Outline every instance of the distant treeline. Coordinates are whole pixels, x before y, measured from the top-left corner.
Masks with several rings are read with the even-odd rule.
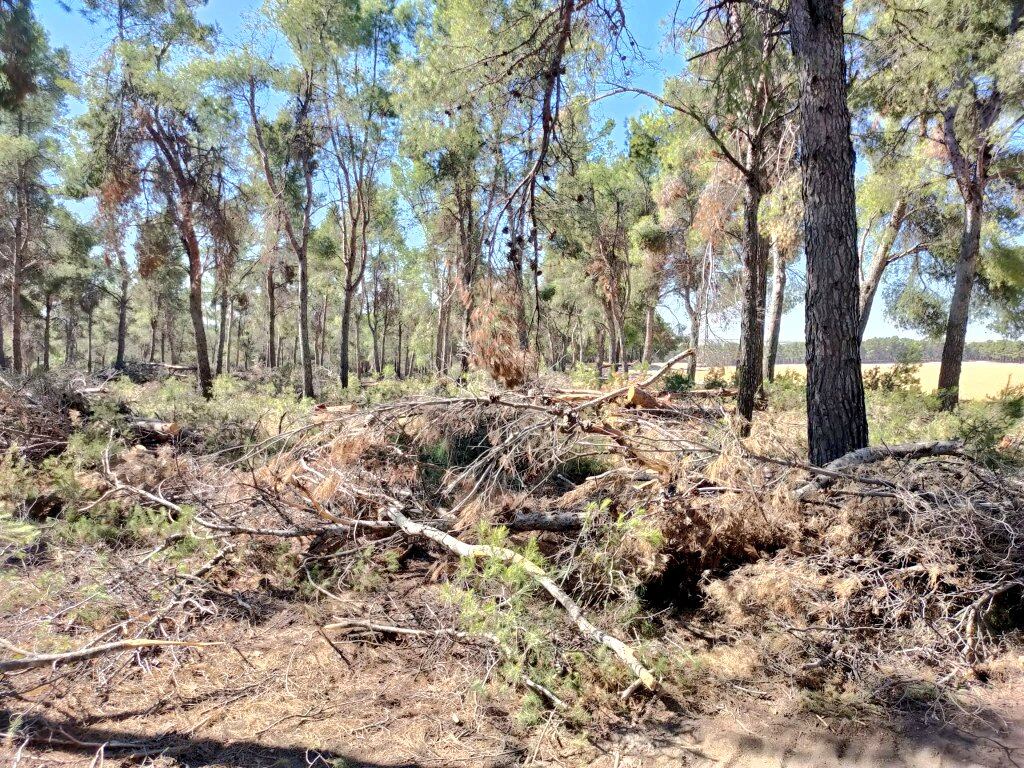
[[[942,352],[942,340],[922,340],[894,337],[865,339],[862,344],[862,362],[869,364],[908,362],[916,363],[940,361]],[[963,360],[985,360],[999,362],[1024,362],[1024,340],[1002,340],[967,342]],[[733,341],[707,346],[701,355],[701,365],[734,365],[738,354],[738,344]],[[805,342],[779,342],[777,362],[781,364],[805,362]]]

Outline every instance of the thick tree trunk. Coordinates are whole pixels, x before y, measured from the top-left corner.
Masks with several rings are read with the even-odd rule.
[[[737,378],[738,382],[737,401],[737,411],[741,420],[740,427],[741,435],[748,435],[758,392],[762,386],[763,364],[765,300],[767,285],[764,242],[759,230],[759,211],[762,195],[759,183],[755,178],[748,177],[744,202],[744,241],[742,257],[743,267],[743,293]]]
[[[771,247],[773,266],[773,273],[771,307],[766,334],[768,344],[765,357],[764,372],[765,377],[769,382],[774,381],[776,361],[777,357],[787,278],[786,265],[778,246]]]
[[[876,249],[871,263],[860,285],[859,309],[860,315],[860,334],[862,340],[870,316],[874,298],[890,259],[892,249],[902,227],[906,215],[907,203],[904,198],[899,198],[895,204],[891,215]]]
[[[274,277],[274,266],[270,265],[267,269],[266,278],[266,287],[268,306],[268,335],[267,358],[267,367],[272,369],[276,367],[277,362],[276,347],[276,298],[275,293],[276,287]]]
[[[972,289],[976,278],[980,248],[980,233],[982,222],[982,196],[978,194],[970,197],[965,203],[965,214],[959,254],[941,361],[938,384],[942,410],[950,411],[958,404],[958,390],[967,330]]]
[[[805,309],[809,461],[820,466],[868,444],[868,433],[860,360],[859,269],[857,249],[854,170],[855,159],[850,130],[843,32],[843,0],[793,0],[790,9],[791,39],[800,77],[799,130],[807,278]]]

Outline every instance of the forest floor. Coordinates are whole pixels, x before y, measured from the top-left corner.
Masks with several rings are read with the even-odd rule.
[[[891,451],[822,475],[803,468],[798,388],[780,383],[747,442],[731,438],[729,393],[660,394],[658,384],[587,391],[553,378],[539,395],[428,383],[376,384],[324,408],[280,396],[277,382],[220,381],[216,400],[203,404],[175,379],[144,385],[67,378],[7,387],[0,395],[6,451],[0,474],[0,762],[11,765],[296,766],[866,766],[1024,766],[1024,644],[1021,640],[1024,491],[1019,472],[1020,412],[1010,400],[975,406],[944,422],[919,395],[872,395],[872,418],[900,441],[954,437],[960,440]],[[535,578],[546,573],[593,624],[624,641],[658,681],[649,691],[615,653],[585,634]],[[488,550],[459,558],[442,541],[408,533],[395,520],[409,519]],[[152,642],[174,645],[121,647],[78,662],[65,654],[110,643]]]

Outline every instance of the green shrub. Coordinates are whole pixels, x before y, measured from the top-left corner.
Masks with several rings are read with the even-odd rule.
[[[665,380],[665,391],[670,392],[678,393],[688,391],[693,388],[693,382],[688,375],[677,372],[673,372],[668,375]]]
[[[724,368],[720,366],[714,366],[709,368],[704,378],[704,387],[709,389],[722,388],[726,388],[729,384]]]

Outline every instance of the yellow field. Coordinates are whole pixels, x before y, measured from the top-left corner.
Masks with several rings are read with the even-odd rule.
[[[1024,363],[1004,363],[981,361],[968,361],[963,364],[960,386],[961,399],[976,400],[996,395],[1008,385],[1024,385]],[[940,364],[936,362],[929,362],[921,365],[918,373],[922,390],[930,392],[936,389]],[[801,364],[780,364],[775,367],[778,372],[790,370],[805,375],[805,366]],[[864,366],[865,370],[875,367],[885,370],[891,368],[892,364],[869,365]],[[702,378],[703,370],[698,377]]]

